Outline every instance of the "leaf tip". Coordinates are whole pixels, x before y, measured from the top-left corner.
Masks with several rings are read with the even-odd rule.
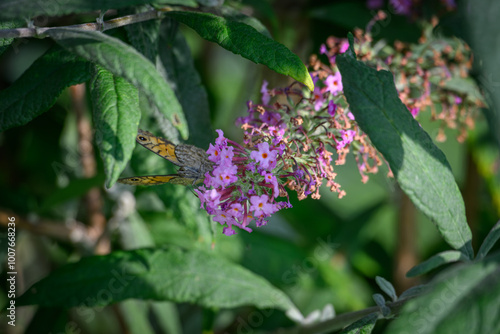
[[[187,140],[189,138],[189,134],[187,126],[186,126],[183,124],[177,127],[177,128],[183,140]]]
[[[189,137],[189,132],[188,127],[187,127],[184,115],[180,115],[176,113],[173,113],[171,120],[171,122],[174,126],[179,132],[183,140],[187,140]],[[183,107],[178,106],[181,108]]]
[[[408,278],[412,278],[418,276],[419,273],[414,269],[417,267],[415,267],[411,268],[406,274],[405,277]]]
[[[306,87],[310,89],[310,91],[314,91],[314,85],[311,75],[307,75],[307,76],[303,83],[307,86]]]
[[[344,53],[348,56],[354,59],[356,59],[356,54],[354,50],[354,38],[352,33],[350,31],[347,36],[349,44],[349,46],[348,50]]]

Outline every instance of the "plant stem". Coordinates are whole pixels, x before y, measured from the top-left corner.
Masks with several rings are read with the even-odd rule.
[[[293,328],[279,331],[280,334],[307,334],[329,332],[339,330],[372,313],[379,312],[380,308],[377,306],[373,306],[362,310],[341,314],[331,319],[322,322]],[[391,309],[391,315],[397,314],[402,307],[410,298],[385,304]]]
[[[45,38],[47,31],[54,29],[69,28],[90,31],[104,31],[140,22],[161,18],[163,13],[173,9],[170,7],[165,7],[157,10],[152,10],[131,15],[115,18],[101,23],[99,22],[57,27],[34,27],[22,28],[6,29],[0,30],[0,38],[26,38],[30,37]]]

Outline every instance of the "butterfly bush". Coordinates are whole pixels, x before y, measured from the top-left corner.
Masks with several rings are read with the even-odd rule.
[[[457,132],[456,138],[460,142],[464,142],[470,129],[474,129],[475,121],[479,116],[481,108],[485,106],[483,96],[474,81],[470,76],[473,60],[473,55],[467,44],[457,38],[444,38],[436,37],[433,32],[438,22],[435,18],[432,22],[422,23],[423,33],[418,44],[404,43],[398,41],[391,45],[382,40],[374,42],[370,34],[359,29],[354,31],[356,41],[355,49],[358,59],[375,68],[387,70],[393,73],[395,84],[401,100],[417,120],[428,118],[432,121],[438,121],[440,126],[436,139],[441,142],[446,140],[445,129],[451,129]],[[310,56],[310,65],[320,78],[329,75],[329,68],[335,65],[335,56],[347,43],[347,39],[331,37],[321,47],[319,56]],[[373,20],[384,20],[384,14],[380,13]],[[322,56],[326,60],[326,64],[322,60]]]
[[[385,161],[357,125],[343,94],[342,77],[336,65],[336,56],[348,49],[348,40],[331,37],[319,49],[320,56],[313,55],[310,59],[310,74],[315,85],[313,93],[297,83],[284,88],[270,88],[265,80],[261,88],[261,103],[247,102],[247,115],[236,120],[245,133],[242,145],[225,138],[222,130],[217,130],[219,137],[208,150],[209,158],[215,165],[213,170],[205,174],[204,185],[195,190],[201,201],[201,207],[206,209],[216,222],[224,226],[223,233],[227,235],[236,234],[234,227],[251,232],[250,224],[254,222],[257,227],[264,226],[271,215],[282,209],[292,207],[287,190],[296,191],[299,201],[310,196],[314,199],[320,199],[320,186],[324,185],[341,199],[346,193],[336,181],[335,165],[344,165],[348,154],[353,155],[363,183],[367,182],[370,174],[378,172],[379,168]],[[482,103],[479,97],[462,89],[453,90],[449,80],[465,79],[470,68],[470,50],[460,41],[429,41],[422,47],[398,43],[394,47],[373,43],[369,34],[364,34],[358,29],[356,52],[361,59],[373,66],[391,70],[395,75],[395,82],[402,100],[415,117],[425,110],[430,110],[433,118],[441,120],[450,127],[460,126],[464,129],[473,125],[474,114]],[[465,129],[458,138],[463,141]],[[328,61],[324,64],[319,57],[323,57]],[[439,111],[435,108],[436,104],[442,105]]]
[[[218,222],[225,226],[222,233],[229,235],[236,233],[233,226],[251,232],[250,223],[254,220],[257,227],[265,225],[269,216],[282,209],[292,207],[286,188],[296,192],[300,200],[310,196],[316,199],[320,199],[319,188],[324,183],[341,198],[346,194],[335,180],[334,164],[340,165],[345,163],[346,156],[351,150],[354,154],[365,183],[367,179],[366,174],[376,172],[381,160],[377,152],[369,143],[365,134],[361,133],[354,120],[354,116],[348,110],[342,91],[341,76],[337,69],[332,68],[329,75],[321,79],[316,71],[310,72],[316,87],[312,93],[298,84],[280,89],[269,89],[266,80],[261,87],[262,103],[258,104],[248,101],[247,115],[236,120],[244,131],[243,146],[224,137],[222,130],[217,130],[219,137],[208,149],[209,159],[216,164],[213,170],[205,175],[204,185],[195,190],[200,198],[202,207]]]

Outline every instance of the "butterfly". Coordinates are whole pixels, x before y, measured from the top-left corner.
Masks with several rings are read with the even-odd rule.
[[[167,183],[185,185],[195,185],[203,182],[205,173],[213,170],[214,164],[208,158],[208,154],[202,149],[192,145],[182,144],[176,145],[169,141],[163,138],[155,136],[149,132],[139,129],[136,140],[139,144],[176,165],[180,167],[177,174],[144,176],[140,176],[118,179],[117,182],[130,185],[155,185]]]

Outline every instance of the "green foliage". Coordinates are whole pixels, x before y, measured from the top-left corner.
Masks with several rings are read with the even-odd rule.
[[[179,321],[179,315],[176,308],[174,303],[166,302],[156,302],[151,305],[152,312],[158,320],[158,326],[163,329],[167,333],[178,334],[182,333],[181,329],[181,325]]]
[[[370,334],[372,331],[378,319],[378,313],[372,313],[357,321],[345,328],[341,333],[342,334]]]
[[[389,164],[398,183],[419,209],[433,221],[446,241],[453,247],[459,250],[470,259],[474,258],[471,243],[471,232],[466,221],[464,203],[448,162],[445,156],[434,144],[429,136],[412,116],[406,107],[399,99],[397,91],[394,85],[392,74],[386,71],[377,71],[356,60],[353,49],[353,42],[351,36],[349,51],[337,57],[338,65],[342,75],[345,95],[358,124],[364,132],[368,134],[375,147],[382,153]]]
[[[221,7],[222,16],[227,19],[245,24],[252,27],[260,33],[271,39],[273,38],[270,33],[266,27],[258,19],[243,14],[237,10],[230,7]]]
[[[151,101],[179,131],[182,137],[186,139],[188,135],[187,124],[181,107],[171,88],[155,69],[154,65],[141,54],[133,48],[117,39],[95,31],[87,31],[71,29],[53,29],[46,33],[51,37],[59,44],[69,51],[98,64],[115,75],[122,77],[141,90]]]
[[[90,77],[90,63],[63,50],[54,47],[41,57],[12,85],[0,92],[0,131],[4,131],[7,129],[17,126],[24,125],[43,113],[55,103],[57,98],[66,87],[87,81]]]
[[[133,150],[135,146],[135,140],[140,119],[139,99],[137,89],[131,84],[121,77],[116,77],[108,71],[96,66],[93,72],[91,83],[91,87],[93,106],[94,124],[96,128],[96,142],[99,148],[104,165],[104,169],[107,177],[106,187],[111,187],[119,177],[131,158]]]
[[[0,38],[0,155],[0,223],[7,216],[17,217],[16,249],[25,252],[19,264],[19,283],[35,283],[16,300],[21,328],[27,333],[58,332],[117,332],[117,328],[134,333],[167,333],[200,332],[202,327],[215,332],[312,332],[316,332],[370,333],[374,330],[386,333],[499,333],[500,253],[487,254],[499,248],[500,222],[490,228],[499,215],[488,192],[481,192],[479,222],[470,221],[475,245],[481,245],[474,259],[471,230],[467,224],[463,200],[451,171],[450,159],[431,140],[433,130],[417,123],[399,99],[391,73],[373,70],[357,60],[352,48],[345,54],[337,56],[345,93],[356,121],[388,162],[398,184],[420,210],[437,225],[437,230],[418,215],[418,257],[427,259],[410,270],[406,276],[420,276],[423,283],[401,293],[400,286],[381,277],[392,277],[397,250],[396,222],[400,208],[392,201],[394,185],[381,175],[362,186],[354,162],[334,169],[348,195],[341,201],[324,191],[320,201],[290,199],[294,207],[281,213],[256,232],[228,237],[222,235],[219,224],[211,221],[191,188],[169,185],[138,189],[113,185],[119,176],[166,174],[175,173],[174,166],[141,147],[134,149],[137,126],[177,142],[179,138],[205,149],[215,136],[211,120],[221,117],[211,83],[229,66],[238,54],[250,61],[235,77],[244,78],[243,91],[237,91],[230,75],[223,77],[225,98],[237,101],[229,122],[242,114],[244,103],[261,88],[261,76],[251,62],[264,65],[280,75],[287,75],[313,89],[313,83],[304,63],[283,44],[292,47],[303,41],[319,46],[317,32],[346,36],[348,29],[365,26],[371,15],[361,2],[342,1],[316,8],[312,2],[298,14],[310,23],[310,35],[273,2],[248,0],[208,9],[191,0],[159,0],[152,6],[144,0],[80,0],[36,2],[21,0],[0,3],[0,30],[24,27],[26,19],[49,16],[59,25],[86,23],[99,10],[114,9],[122,16],[160,8],[158,18],[102,32],[62,27],[47,30],[35,39]],[[489,128],[498,129],[499,93],[496,78],[500,51],[496,16],[483,13],[494,13],[500,6],[492,0],[466,1],[462,9],[463,31],[476,55],[478,79],[487,93]],[[66,88],[79,83],[87,84],[90,113],[83,116],[91,120],[97,173],[89,178],[82,177],[82,157],[75,117]],[[96,246],[72,227],[75,220],[93,232],[86,196],[96,187],[103,205],[99,210],[108,223],[103,237],[110,242],[110,254],[88,256]],[[379,38],[417,40],[420,26],[392,13],[387,22],[378,22]],[[472,77],[449,80],[444,87],[455,93],[481,96]],[[21,317],[23,304],[38,306],[29,323]],[[495,160],[479,168],[495,180]],[[492,143],[485,135],[466,145],[476,155],[478,142]],[[329,319],[320,311],[333,304],[338,315]],[[36,53],[38,43],[45,43],[37,60],[25,56]],[[7,260],[7,247],[0,247],[0,264]],[[7,230],[1,228],[0,245],[7,245]],[[247,16],[249,3],[261,15]],[[200,39],[180,23],[194,29]],[[281,42],[272,40],[270,30]],[[289,317],[291,311],[301,316]],[[5,310],[5,297],[0,303]]]
[[[83,13],[105,9],[118,9],[133,6],[149,4],[152,1],[144,0],[75,0],[62,2],[57,0],[50,0],[35,4],[30,0],[24,0],[20,1],[5,1],[0,4],[0,19],[25,19],[41,15],[50,16],[59,16],[77,13]],[[196,6],[195,0],[157,0],[153,2],[158,5],[175,4],[187,6]]]
[[[128,25],[124,27],[131,45],[154,64],[155,64],[158,53],[159,43],[160,26],[162,21],[158,20],[151,20],[149,21],[140,22],[132,25]],[[137,7],[133,9],[133,14],[141,13],[145,10],[145,6],[141,7]]]
[[[103,306],[130,298],[161,300],[168,300],[178,302],[191,302],[196,301],[199,305],[210,308],[230,308],[245,305],[253,305],[260,308],[277,308],[283,310],[289,310],[293,305],[286,295],[272,286],[264,279],[237,265],[205,252],[194,250],[186,251],[173,247],[169,249],[142,249],[131,251],[117,251],[108,255],[87,257],[76,263],[66,265],[37,283],[16,301],[21,305],[37,304],[50,307]]]
[[[201,81],[201,79],[195,67],[191,56],[191,52],[184,37],[178,28],[176,21],[170,19],[166,19],[162,21],[159,39],[159,57],[164,70],[163,75],[174,91],[182,107],[188,121],[188,127],[190,135],[189,143],[201,147],[206,147],[208,142],[212,142],[215,136],[215,132],[212,128],[210,120],[210,113],[207,93]]]
[[[290,76],[298,81],[303,83],[311,90],[313,91],[314,85],[305,66],[298,57],[281,44],[263,35],[253,28],[245,24],[229,20],[207,13],[181,12],[169,12],[168,16],[173,18],[180,22],[185,24],[192,28],[203,38],[216,43],[228,50],[252,61],[258,64],[263,64],[267,66],[278,73]]]
[[[500,329],[500,319],[498,313],[500,302],[500,252],[482,261],[454,267],[436,278],[432,283],[432,289],[422,296],[408,302],[404,307],[399,317],[391,323],[387,332],[388,334],[405,332],[434,333],[495,333]]]
[[[125,301],[121,303],[119,307],[124,316],[124,320],[132,333],[139,333],[152,334],[154,333],[154,329],[152,325],[147,318],[149,312],[149,308],[147,302],[142,301],[138,300],[134,300],[130,299]]]
[[[91,189],[95,187],[99,187],[105,182],[105,178],[103,174],[99,174],[92,178],[80,179],[74,179],[69,182],[65,187],[59,188],[55,191],[50,194],[50,196],[46,197],[40,205],[40,211],[44,212],[66,202],[71,199],[77,199],[85,195]]]
[[[398,300],[397,299],[397,297],[395,289],[391,283],[382,277],[377,276],[375,279],[380,288],[394,301]]]
[[[0,29],[9,29],[18,28],[22,26],[22,22],[6,21],[4,22],[0,22]],[[5,50],[7,50],[9,45],[13,42],[14,42],[14,38],[7,38],[3,39],[0,39],[0,55],[4,53]]]
[[[491,108],[487,109],[486,113],[489,120],[491,129],[497,129],[500,124],[500,100],[498,80],[500,74],[497,60],[500,53],[500,43],[498,39],[498,21],[493,17],[483,15],[486,13],[494,13],[500,11],[500,3],[493,0],[485,0],[479,1],[465,0],[463,4],[460,8],[460,15],[458,19],[462,28],[461,32],[462,36],[469,44],[475,52],[475,66],[477,73],[477,80],[485,92],[485,96]],[[500,145],[500,135],[498,131],[491,130],[491,135],[497,140],[497,146]]]
[[[459,261],[467,261],[468,259],[462,252],[456,251],[445,251],[435,255],[418,265],[414,267],[407,273],[407,277],[413,277],[421,275],[426,273],[442,265]]]
[[[477,259],[481,259],[485,257],[491,249],[500,238],[500,221],[498,221],[493,227],[488,234],[482,244],[479,250],[477,255]]]

